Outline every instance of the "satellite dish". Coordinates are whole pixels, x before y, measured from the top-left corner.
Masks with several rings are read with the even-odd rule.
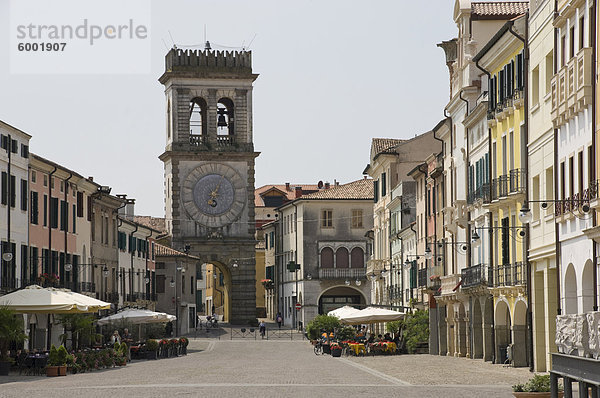
[[[318,187],[318,189],[322,189],[324,184],[323,181],[319,181],[317,185]]]

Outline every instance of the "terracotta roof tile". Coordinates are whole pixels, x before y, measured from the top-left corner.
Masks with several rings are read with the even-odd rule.
[[[185,256],[187,255],[183,252],[176,250],[164,245],[157,243],[155,243],[155,255],[158,256]],[[198,259],[200,258],[190,255],[188,255],[189,258]]]
[[[395,153],[389,149],[391,149],[401,143],[405,141],[401,139],[379,138],[372,138],[372,156],[374,156],[383,153]]]
[[[500,16],[505,17],[517,16],[526,13],[529,7],[529,1],[487,1],[485,2],[473,2],[471,6],[471,11],[472,15],[476,15],[482,17]]]
[[[372,200],[374,196],[373,191],[373,179],[361,179],[356,181],[345,184],[334,186],[328,189],[324,189],[312,194],[302,196],[301,199],[308,199],[312,200],[317,199],[341,199]]]
[[[255,189],[255,206],[260,207],[265,207],[265,205],[261,195],[273,189],[277,190],[281,192],[286,196],[289,201],[296,199],[295,192],[295,187],[301,187],[304,193],[312,193],[320,190],[316,184],[291,184],[290,182],[289,187],[285,184],[281,184],[265,185]]]
[[[144,226],[151,228],[160,232],[161,233],[166,233],[165,219],[163,218],[148,216],[134,216],[133,221]]]

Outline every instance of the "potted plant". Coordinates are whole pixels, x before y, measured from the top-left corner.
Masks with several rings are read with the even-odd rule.
[[[551,397],[550,388],[550,375],[543,375],[537,374],[529,380],[524,384],[518,384],[512,386],[513,392],[513,396],[518,397],[524,398],[545,397]],[[558,396],[563,398],[562,386],[559,386],[559,391]]]
[[[9,355],[9,348],[11,343],[22,344],[27,339],[27,335],[23,331],[22,324],[15,314],[15,312],[5,307],[0,307],[0,375],[8,375],[12,361]]]
[[[158,353],[159,345],[158,341],[153,339],[150,339],[146,341],[146,358],[149,359],[154,359],[154,360],[158,359]]]
[[[331,343],[330,348],[332,357],[341,357],[342,349],[342,347],[337,343]]]
[[[60,367],[65,366],[65,374],[66,376],[67,359],[65,355],[63,359],[63,353],[59,353],[59,351],[53,343],[50,348],[50,352],[48,355],[48,364],[46,367],[46,376],[51,377],[62,376],[61,372]],[[65,347],[61,345],[61,349]]]
[[[189,343],[189,340],[185,337],[181,337],[179,341],[180,349],[180,354],[183,355],[187,355],[187,347]]]

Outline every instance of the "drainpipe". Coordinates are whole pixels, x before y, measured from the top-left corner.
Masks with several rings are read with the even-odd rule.
[[[468,176],[470,165],[469,137],[469,129],[465,127],[466,147],[466,160],[465,164],[466,168],[465,179],[465,185],[468,199],[468,191],[469,187],[468,182]],[[467,267],[471,267],[472,263],[472,257],[471,246],[469,243],[467,246]],[[469,103],[467,99],[463,98],[464,89],[460,91],[459,96],[460,99],[465,102],[466,106],[466,110],[465,119],[469,114]],[[466,241],[471,243],[471,232],[468,226],[466,233]],[[471,214],[467,211],[467,225],[470,225]]]
[[[489,233],[488,235],[489,243],[488,242],[489,250],[489,267],[492,267],[492,275],[494,276],[493,270],[494,250],[493,231],[494,233],[493,223],[492,212],[488,210],[488,224],[490,228],[488,229]],[[492,317],[491,330],[492,352],[492,363],[496,363],[496,356],[495,321],[495,317],[493,301],[493,297],[488,295],[487,299],[492,299]],[[492,281],[488,281],[488,286],[490,283],[494,284],[493,278]],[[489,274],[489,268],[488,270],[488,276]],[[484,310],[485,313],[485,307]]]
[[[151,230],[150,233],[145,239],[145,245],[146,249],[145,254],[145,275],[144,279],[145,293],[145,299],[149,301],[150,299],[150,279],[151,281],[148,265],[148,258],[150,254],[150,251],[148,250],[149,246],[149,238],[152,237],[153,233]],[[149,282],[147,284],[145,278],[148,278]]]
[[[134,266],[134,262],[135,252],[136,251],[132,250],[130,260],[131,260],[130,271],[129,281],[130,289],[130,294],[134,295],[133,294],[133,289],[134,283],[133,285]],[[134,235],[138,230],[139,227],[137,223],[135,223],[135,228],[132,232],[130,236],[131,236],[131,242],[134,242],[135,237],[134,236]],[[177,277],[177,270],[175,273],[176,279]],[[136,249],[138,249],[137,244],[136,245]]]
[[[68,231],[69,227],[68,218],[69,210],[68,195],[68,191],[69,181],[73,176],[72,171],[69,171],[69,177],[66,178],[64,184],[64,200],[66,208],[66,215],[64,235],[64,264],[67,264],[68,242]],[[71,258],[71,278],[72,290],[76,292],[78,291],[77,287],[75,283],[75,277],[78,271],[73,265],[73,261]],[[63,266],[63,272],[64,270],[64,265]],[[63,216],[61,213],[61,218]]]
[[[592,158],[588,161],[595,165],[596,163],[596,100],[596,67],[596,56],[597,52],[596,47],[596,34],[592,34],[592,41],[591,45],[592,49],[592,92],[593,94],[592,105]],[[593,241],[593,274],[594,298],[593,311],[598,311],[598,276],[597,253],[597,245],[595,241]],[[590,11],[590,15],[592,26],[590,32],[596,32],[596,1],[592,1],[592,6]],[[597,216],[596,211],[592,211],[592,227],[595,227],[597,223]]]
[[[295,259],[296,269],[295,274],[296,296],[296,303],[299,303],[298,276],[298,271],[297,267],[298,263],[298,242],[297,219],[297,206],[294,200],[291,204],[294,206],[294,224],[295,246]],[[293,314],[296,321],[295,326],[297,329],[299,325],[298,322],[298,310],[295,309],[294,305],[292,309],[294,311]]]
[[[414,228],[414,227],[415,224],[413,222],[410,226],[410,229],[414,232],[415,238],[415,248],[417,247],[418,241],[418,236],[417,232]],[[410,298],[413,299],[413,289],[411,286],[410,291]],[[411,264],[411,271],[408,272],[412,272],[413,267],[412,266],[412,261]],[[415,259],[415,263],[416,265],[416,261]],[[410,281],[409,284],[410,286]]]
[[[7,242],[6,249],[8,253],[11,253],[11,244],[10,246],[11,236],[11,206],[12,198],[11,181],[12,137],[9,133],[8,135],[7,144],[7,154],[8,158],[7,171]],[[12,253],[14,258],[9,262],[6,262],[6,266],[8,267],[11,272],[7,272],[7,274],[9,281],[6,281],[8,287],[10,284],[10,279],[14,280],[14,286],[17,287],[16,280],[16,253]],[[15,178],[15,191],[16,189],[16,176]],[[16,244],[15,246],[15,252],[16,250]],[[11,262],[13,264],[9,266]]]
[[[529,226],[526,224],[526,236],[524,242],[523,254],[527,272],[526,282],[527,300],[527,321],[529,345],[528,356],[529,354],[529,369],[532,373],[534,369],[533,329],[531,302],[531,265],[528,259],[528,252],[530,244]],[[524,128],[521,134],[525,134],[525,143],[528,143],[528,129],[529,125],[528,102],[528,91],[529,49],[527,40],[513,30],[515,24],[511,24],[508,29],[510,33],[523,43],[524,49],[524,68],[526,72],[523,77],[524,81]],[[529,177],[529,166],[528,162],[529,158],[528,155],[524,161],[525,171],[525,198],[528,199],[529,189],[528,179]],[[529,13],[525,13],[525,37],[528,37],[528,27]],[[523,158],[520,162],[523,163]]]
[[[561,315],[561,270],[560,266],[562,262],[561,257],[560,230],[559,223],[555,222],[555,232],[556,274],[556,289],[557,311],[557,315]],[[554,128],[553,140],[554,150],[554,200],[558,202],[559,201],[558,186],[559,165],[558,156],[558,139],[559,129]],[[554,28],[554,50],[558,49],[558,28]],[[558,69],[558,61],[555,51],[553,61],[554,74],[556,74]],[[557,11],[558,7],[558,1],[555,0],[554,9],[554,19],[556,19],[558,15]]]
[[[51,215],[52,211],[51,207],[52,197],[52,177],[57,170],[57,166],[53,166],[53,171],[49,173],[48,178],[49,179],[48,184],[48,215],[47,213],[48,219],[48,232],[49,236],[48,241],[48,247],[49,253],[48,251],[49,264],[47,264],[48,273],[52,273],[52,219]]]

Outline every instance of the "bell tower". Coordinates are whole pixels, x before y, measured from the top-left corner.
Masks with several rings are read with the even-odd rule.
[[[251,51],[237,51],[233,52],[171,49],[165,58],[165,71],[159,80],[165,87],[167,120],[165,152],[159,157],[164,162],[165,212],[166,227],[172,238],[174,249],[190,247],[189,253],[202,259],[204,263],[214,264],[222,276],[214,281],[217,292],[216,309],[219,314],[220,303],[225,319],[233,324],[245,325],[256,318],[255,285],[255,242],[254,177],[255,158],[260,154],[254,151],[252,125],[252,96],[253,82],[259,76],[252,73]]]

